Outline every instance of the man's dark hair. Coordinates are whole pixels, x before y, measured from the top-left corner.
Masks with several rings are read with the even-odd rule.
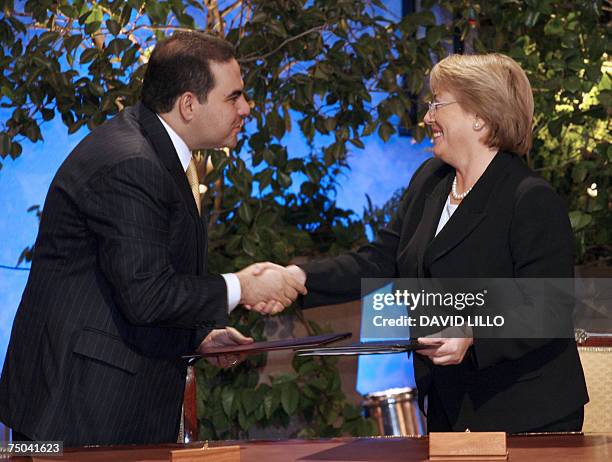
[[[188,91],[193,92],[201,103],[205,102],[209,93],[215,85],[214,77],[210,68],[210,61],[225,63],[235,58],[235,51],[233,45],[226,41],[203,33],[195,32],[177,32],[157,44],[149,59],[141,92],[141,100],[151,110],[158,113],[166,113],[171,111],[177,98],[182,94]]]

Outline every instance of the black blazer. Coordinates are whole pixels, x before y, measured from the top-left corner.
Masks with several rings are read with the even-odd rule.
[[[16,316],[0,382],[0,421],[35,440],[63,440],[65,445],[176,442],[186,375],[186,364],[181,355],[193,352],[212,327],[227,325],[227,288],[222,276],[207,274],[206,217],[200,218],[187,180],[169,136],[156,115],[141,104],[125,110],[89,134],[66,159],[55,176],[46,199],[28,281]]]
[[[354,252],[331,259],[304,265],[309,293],[304,300],[305,307],[341,302],[360,297],[360,279],[366,277],[393,278],[421,278],[425,277],[458,278],[496,277],[500,278],[573,277],[572,232],[565,207],[550,185],[530,170],[515,154],[499,152],[481,177],[438,235],[434,236],[454,175],[454,169],[435,158],[425,162],[415,174],[389,227],[380,231],[374,242]],[[585,382],[575,343],[571,340],[476,340],[468,357],[458,366],[434,366],[426,357],[415,354],[414,366],[421,407],[425,396],[435,388],[453,430],[501,430],[509,432],[525,431],[551,423],[577,410],[588,401]]]

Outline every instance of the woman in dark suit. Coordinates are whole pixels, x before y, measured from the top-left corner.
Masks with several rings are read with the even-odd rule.
[[[430,86],[433,97],[424,121],[432,129],[434,158],[427,161],[416,171],[391,224],[379,232],[374,242],[354,252],[319,262],[289,268],[306,280],[309,295],[304,299],[305,307],[336,303],[360,297],[361,278],[498,278],[573,277],[572,232],[564,204],[549,184],[528,168],[520,156],[528,154],[532,140],[533,97],[529,82],[524,72],[513,59],[499,54],[465,56],[452,55],[439,62],[431,71]],[[536,339],[494,340],[467,338],[419,339],[435,347],[415,355],[414,366],[421,407],[427,395],[427,418],[429,431],[496,430],[510,432],[547,431],[576,431],[582,429],[583,405],[589,400],[575,341],[568,339]],[[558,314],[570,318],[570,312]]]

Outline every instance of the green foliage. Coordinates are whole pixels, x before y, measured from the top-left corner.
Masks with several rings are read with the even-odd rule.
[[[372,233],[376,233],[380,229],[388,225],[398,209],[402,198],[408,186],[404,187],[401,187],[395,191],[390,199],[382,206],[375,206],[371,201],[370,196],[366,194],[367,206],[364,210],[363,215],[363,220],[365,225],[369,226]]]
[[[62,0],[55,2],[26,1],[17,5],[8,0],[1,2],[0,32],[2,76],[0,82],[1,106],[13,112],[0,129],[0,156],[16,158],[22,153],[21,140],[41,141],[40,124],[60,115],[70,134],[85,125],[92,128],[137,99],[146,60],[157,39],[177,29],[196,28],[225,36],[237,45],[248,93],[254,102],[253,117],[257,129],[242,143],[241,157],[252,162],[252,169],[238,162],[216,164],[222,177],[245,175],[242,189],[228,188],[216,208],[214,224],[227,223],[237,209],[242,219],[255,212],[251,228],[258,228],[260,217],[275,224],[286,218],[288,209],[310,223],[309,231],[320,230],[315,248],[304,249],[309,254],[334,248],[333,232],[344,217],[330,219],[336,211],[327,196],[334,188],[334,175],[346,166],[346,157],[352,150],[364,147],[363,138],[375,134],[386,140],[395,133],[397,119],[402,127],[412,129],[417,139],[424,137],[423,123],[413,127],[407,115],[412,103],[405,92],[422,93],[432,56],[442,56],[455,31],[474,44],[475,51],[499,51],[515,57],[526,70],[534,88],[536,103],[535,145],[528,162],[551,182],[568,202],[577,238],[577,261],[610,262],[610,149],[609,145],[610,79],[606,7],[604,1],[578,2],[560,0],[500,1],[424,1],[424,10],[436,3],[449,11],[452,23],[436,26],[434,15],[427,10],[390,21],[378,1],[282,0],[234,2],[210,10],[199,1],[108,1]],[[287,237],[263,252],[259,235],[233,242],[253,261],[254,255],[266,253],[285,262],[296,248]],[[293,159],[281,142],[290,130],[299,129],[311,145],[311,157]],[[305,174],[308,179],[297,192],[284,198],[284,191]],[[588,195],[587,188],[596,183],[598,196]],[[272,202],[280,197],[280,208]],[[280,232],[293,236],[286,228]]]

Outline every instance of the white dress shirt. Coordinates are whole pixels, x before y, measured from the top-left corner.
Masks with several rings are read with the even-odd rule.
[[[450,194],[447,198],[440,217],[436,232],[436,236],[442,229],[450,219],[452,215],[456,210],[459,204],[450,204]]]
[[[178,155],[179,159],[184,171],[186,171],[192,157],[192,153],[188,146],[176,132],[159,115],[157,115],[167,132]],[[227,284],[228,312],[229,314],[239,303],[241,296],[241,289],[238,277],[233,273],[221,274]]]

